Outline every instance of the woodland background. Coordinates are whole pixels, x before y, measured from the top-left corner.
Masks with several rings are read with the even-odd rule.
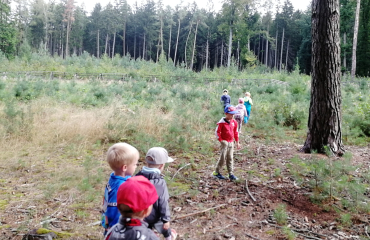
[[[295,10],[291,2],[287,0],[276,5],[270,0],[262,2],[250,0],[226,0],[219,12],[215,12],[211,0],[208,9],[199,9],[195,2],[185,7],[176,7],[164,6],[161,1],[146,0],[131,6],[124,0],[116,0],[103,7],[97,3],[92,12],[86,12],[81,6],[77,6],[73,0],[52,1],[36,0],[0,0],[0,52],[9,59],[20,58],[31,60],[32,52],[47,53],[54,56],[68,57],[72,55],[82,55],[85,51],[99,58],[105,54],[109,57],[128,55],[134,59],[140,59],[157,62],[161,54],[172,60],[174,65],[188,68],[198,71],[236,64],[241,69],[263,64],[270,68],[292,71],[298,65],[301,73],[309,74],[311,70],[311,8],[304,11]],[[356,0],[340,0],[340,9],[341,63],[343,72],[351,70],[353,35],[356,7]],[[367,76],[370,63],[367,59],[370,41],[370,8],[369,0],[361,0],[357,53],[356,76]]]

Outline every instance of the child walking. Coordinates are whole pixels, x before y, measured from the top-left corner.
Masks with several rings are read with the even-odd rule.
[[[243,121],[244,118],[248,116],[247,113],[247,111],[244,105],[244,100],[243,98],[239,98],[238,103],[239,103],[236,107],[236,111],[237,109],[238,113],[234,115],[236,116],[234,117],[238,124],[238,131],[239,135],[241,133],[241,129]]]
[[[218,160],[216,168],[213,174],[214,177],[220,179],[227,179],[222,175],[221,175],[220,171],[223,165],[226,160],[226,164],[229,175],[229,179],[233,181],[238,179],[233,173],[234,168],[233,163],[234,138],[237,144],[237,149],[240,149],[239,137],[237,129],[237,122],[232,118],[237,112],[236,108],[231,105],[227,105],[224,110],[225,116],[217,124],[216,133],[217,137],[221,144],[221,151],[219,160]]]
[[[152,230],[148,228],[148,224],[142,220],[152,212],[153,203],[157,201],[158,197],[156,189],[152,183],[149,180],[142,176],[136,176],[129,179],[119,187],[117,194],[117,207],[122,216],[119,219],[118,223],[111,227],[106,236],[105,240],[120,240],[124,239],[129,240],[159,240],[159,239]]]
[[[169,163],[174,161],[168,154],[167,150],[161,147],[154,147],[149,149],[146,155],[145,159],[147,164],[136,176],[143,176],[147,178],[154,185],[157,190],[158,196],[158,200],[154,203],[152,213],[143,220],[148,223],[150,228],[154,228],[165,237],[166,240],[174,240],[177,235],[176,231],[170,228],[170,210],[168,200],[169,202],[169,196],[166,182],[161,174],[163,170],[166,163]]]
[[[229,95],[228,94],[228,90],[226,89],[223,90],[223,95],[221,97],[220,101],[223,105],[223,109],[228,105],[231,103],[231,99]]]
[[[253,106],[253,101],[252,101],[250,92],[246,92],[245,95],[244,100],[244,104],[246,108],[248,117],[244,117],[244,123],[246,124],[248,121],[250,117],[251,109],[252,104]]]
[[[108,149],[107,154],[107,161],[110,167],[113,171],[110,175],[110,177],[105,189],[103,204],[102,225],[105,229],[104,236],[110,228],[117,223],[120,216],[117,206],[117,191],[121,184],[126,182],[134,173],[136,169],[139,157],[139,153],[137,149],[129,144],[125,143],[116,143]]]

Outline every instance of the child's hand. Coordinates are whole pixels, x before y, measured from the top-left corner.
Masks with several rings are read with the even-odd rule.
[[[239,142],[237,142],[237,149],[241,149],[241,146]]]
[[[170,226],[170,222],[165,223],[163,225],[163,229],[168,230]]]

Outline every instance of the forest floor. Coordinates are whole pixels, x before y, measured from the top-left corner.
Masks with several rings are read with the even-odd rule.
[[[178,191],[170,199],[173,220],[171,225],[179,234],[178,239],[190,240],[205,239],[333,239],[363,239],[370,238],[370,214],[351,214],[352,225],[344,226],[339,220],[340,214],[335,210],[336,206],[335,199],[329,203],[314,204],[310,199],[311,190],[305,187],[298,186],[292,177],[287,166],[290,159],[297,157],[304,161],[313,155],[299,152],[301,145],[285,142],[266,145],[260,142],[252,136],[241,136],[243,147],[242,151],[235,151],[235,173],[241,180],[234,182],[212,178],[211,174],[218,157],[218,149],[215,148],[213,157],[197,156],[189,156],[194,162],[179,171],[175,164],[169,165],[167,170],[171,173],[171,178],[177,172],[175,178],[196,172],[198,180],[194,182],[188,190],[182,192]],[[0,190],[15,195],[22,193],[24,197],[18,201],[14,201],[8,196],[9,205],[1,205],[5,200],[0,199],[0,239],[22,239],[29,230],[39,228],[43,226],[63,234],[58,235],[67,239],[102,239],[101,229],[98,225],[100,206],[85,207],[85,215],[74,212],[68,206],[74,204],[74,199],[66,197],[55,198],[51,200],[31,204],[26,198],[33,195],[35,182],[27,180],[25,176],[10,173],[15,170],[0,166],[1,179],[0,184]],[[347,151],[352,153],[352,164],[361,166],[363,171],[370,171],[370,154],[369,147],[346,146]],[[273,216],[274,210],[278,208],[281,204],[285,204],[288,217],[286,224],[295,234],[279,226]],[[38,171],[33,171],[33,175],[42,174]],[[248,155],[243,153],[243,149],[248,149]],[[169,184],[170,193],[173,185]],[[278,175],[275,169],[279,169]],[[68,232],[74,233],[69,236]]]

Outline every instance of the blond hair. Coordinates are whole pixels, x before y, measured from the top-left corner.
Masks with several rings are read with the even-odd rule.
[[[251,96],[250,92],[246,92],[245,95],[251,97]]]
[[[139,159],[139,153],[137,149],[129,144],[125,143],[116,143],[108,149],[107,154],[107,161],[110,166],[112,170],[116,170],[120,168],[124,165],[128,165]]]

